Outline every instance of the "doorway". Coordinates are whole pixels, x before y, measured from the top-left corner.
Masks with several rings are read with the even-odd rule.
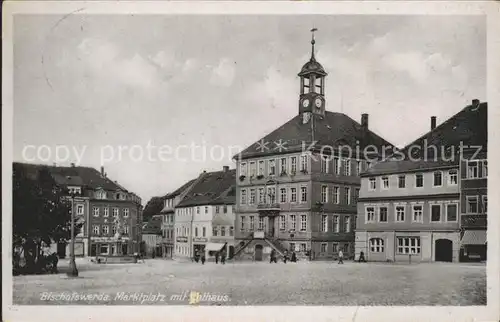
[[[258,243],[255,247],[254,256],[255,261],[262,261],[263,257],[263,246],[259,244]]]
[[[450,262],[452,262],[453,258],[453,244],[451,240],[445,239],[439,239],[435,241],[435,261]]]

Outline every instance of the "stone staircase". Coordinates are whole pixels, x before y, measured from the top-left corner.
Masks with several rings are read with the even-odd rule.
[[[265,240],[271,247],[272,248],[282,256],[286,253],[284,252],[288,250],[280,243],[278,239],[271,237],[266,237]]]

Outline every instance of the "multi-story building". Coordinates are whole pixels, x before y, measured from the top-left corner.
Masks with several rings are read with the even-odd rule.
[[[162,232],[163,216],[155,215],[147,222],[143,223],[142,232],[142,238],[143,246],[141,252],[144,256],[153,258],[158,256],[162,256],[163,247],[162,246]]]
[[[138,251],[141,239],[142,207],[140,198],[135,194],[127,190],[116,182],[108,178],[102,166],[100,172],[94,168],[71,165],[70,167],[29,164],[20,164],[32,173],[36,173],[43,168],[47,169],[57,184],[72,192],[75,212],[75,222],[82,224],[81,229],[75,234],[75,256],[94,256],[98,254],[130,254]],[[61,258],[69,253],[69,243],[58,243],[57,250]]]
[[[192,186],[190,190],[178,204],[175,210],[175,257],[180,258],[192,258],[196,251],[205,253],[208,258],[214,255],[225,247],[228,255],[234,252],[234,214],[233,210],[234,204],[234,186],[236,170],[231,170],[226,165],[222,171],[212,172],[203,172]],[[217,243],[213,240],[217,238]]]
[[[314,55],[315,42],[313,37],[311,58],[302,68],[298,75],[300,79],[299,108],[298,115],[234,157],[237,163],[237,189],[235,235],[238,242],[236,257],[262,260],[273,249],[282,254],[287,250],[295,250],[299,256],[318,259],[335,257],[340,249],[348,257],[354,255],[354,236],[356,205],[360,184],[360,174],[367,166],[366,152],[371,152],[371,158],[375,159],[384,146],[391,150],[392,145],[368,129],[368,114],[362,114],[361,125],[344,114],[325,111],[325,78],[327,74]],[[377,148],[369,151],[364,150],[369,146]]]
[[[356,233],[356,256],[363,252],[368,261],[459,261],[463,236],[478,234],[461,233],[461,226],[467,218],[479,219],[478,202],[466,206],[463,201],[467,199],[474,200],[468,195],[485,195],[485,183],[478,178],[481,174],[478,160],[459,162],[462,156],[463,146],[483,146],[487,135],[486,124],[486,105],[474,100],[472,105],[468,106],[436,128],[436,117],[431,117],[431,131],[415,141],[391,157],[374,165],[362,174]],[[474,171],[470,183],[464,182],[465,170],[461,171],[469,161],[477,166],[469,171]],[[477,237],[470,242],[476,244]],[[478,182],[472,183],[476,178]]]
[[[178,204],[186,195],[190,190],[194,183],[195,183],[196,179],[193,179],[182,186],[173,192],[168,194],[164,198],[164,206],[159,215],[162,217],[162,225],[161,229],[162,233],[162,254],[164,258],[171,259],[174,253],[175,235],[175,208]]]

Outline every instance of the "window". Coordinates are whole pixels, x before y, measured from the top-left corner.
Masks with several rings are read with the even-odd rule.
[[[108,225],[103,225],[102,228],[103,235],[104,234],[106,235],[109,234],[109,227]]]
[[[108,217],[109,215],[109,208],[108,207],[104,207],[104,217]]]
[[[259,217],[258,229],[260,230],[264,230],[264,217]]]
[[[482,212],[485,214],[487,214],[487,197],[488,196],[484,195],[482,197]]]
[[[229,236],[234,236],[234,227],[232,226],[230,226],[229,231]]]
[[[478,213],[478,197],[476,196],[466,196],[467,204],[467,213],[471,213],[473,214]]]
[[[396,222],[404,222],[405,220],[405,206],[399,205],[398,204],[395,208],[396,216]]]
[[[118,217],[119,213],[119,208],[113,208],[113,217]]]
[[[104,191],[97,191],[96,196],[97,199],[106,199],[107,197],[106,192]]]
[[[458,183],[458,171],[456,170],[449,170],[448,173],[448,185],[457,185]]]
[[[338,157],[334,157],[333,160],[333,166],[334,170],[333,168],[335,174],[338,175],[340,174],[340,166],[339,159]]]
[[[208,206],[205,206],[205,214],[208,214],[208,208],[209,210]]]
[[[287,171],[287,165],[286,158],[281,158],[280,161],[280,174],[285,174]]]
[[[249,164],[250,170],[249,168],[250,174],[249,172],[250,176],[251,177],[255,177],[256,175],[256,171],[257,171],[256,167],[256,163],[253,161],[252,160]]]
[[[324,253],[327,252],[327,243],[321,243],[321,245],[320,252]]]
[[[274,187],[268,187],[268,191],[269,203],[271,203],[271,204],[276,202],[276,188]]]
[[[291,230],[295,231],[296,229],[296,215],[290,215],[291,229]]]
[[[431,222],[440,222],[441,220],[441,205],[437,204],[433,204],[429,207],[431,207]]]
[[[245,216],[241,216],[240,230],[243,231],[245,230]]]
[[[198,207],[200,206],[196,207],[196,213],[199,214],[200,214],[200,207]]]
[[[412,221],[414,222],[418,222],[422,223],[423,221],[423,206],[421,205],[413,205],[413,214]]]
[[[306,215],[301,215],[301,226],[300,230],[302,231],[306,231],[307,229],[307,219]]]
[[[345,187],[344,190],[344,204],[349,205],[350,203],[351,196],[350,195],[350,191],[351,191],[349,187]]]
[[[126,225],[124,227],[124,234],[128,235],[129,233],[129,227],[130,226]]]
[[[286,230],[286,226],[285,217],[286,219],[285,215],[280,215],[279,218],[279,226],[280,230]]]
[[[406,184],[406,177],[405,175],[401,175],[399,176],[398,177],[398,188],[405,188]]]
[[[420,238],[418,237],[397,237],[397,253],[400,254],[420,254]]]
[[[442,173],[441,171],[437,171],[433,173],[433,187],[442,186]]]
[[[369,178],[369,190],[373,191],[376,190],[376,179],[374,178]]]
[[[333,198],[332,198],[334,203],[337,204],[341,203],[340,202],[339,189],[339,187],[333,187]]]
[[[291,200],[289,201],[293,202],[297,202],[297,188],[293,187],[291,189],[290,187],[291,195]]]
[[[354,203],[357,203],[359,199],[359,197],[360,189],[358,188],[355,189],[354,199]]]
[[[84,206],[82,205],[77,205],[77,214],[79,215],[83,215],[84,213]]]
[[[195,237],[198,237],[198,227],[195,227]]]
[[[227,213],[228,209],[227,205],[223,205],[223,213]]]
[[[226,234],[226,228],[225,226],[221,226],[220,228],[221,236],[223,236],[223,238]]]
[[[202,237],[206,237],[206,227],[202,227]]]
[[[215,226],[213,228],[213,236],[218,236],[218,228],[219,227]]]
[[[343,251],[346,255],[348,253],[349,249],[349,243],[348,245],[347,243],[343,245]]]
[[[447,211],[447,219],[445,219],[449,222],[456,222],[458,217],[458,209],[457,204],[448,204],[446,205]]]
[[[305,243],[301,243],[300,246],[300,251],[302,252],[306,252],[307,250],[307,244]]]
[[[321,202],[323,203],[327,203],[327,196],[328,192],[327,190],[327,186],[323,185],[321,188]]]
[[[251,204],[255,204],[256,200],[256,190],[254,189],[250,189],[250,199],[249,203]]]
[[[366,210],[366,222],[375,222],[375,207],[367,207]]]
[[[340,228],[339,225],[339,217],[338,215],[334,215],[333,218],[333,231],[337,233],[338,233]]]
[[[385,176],[381,178],[382,185],[381,183],[382,189],[386,190],[389,189],[389,177]]]
[[[109,250],[109,246],[106,244],[102,245],[100,245],[100,254],[108,254]]]
[[[383,253],[384,251],[384,240],[380,238],[374,238],[370,239],[370,251],[374,253]]]
[[[249,216],[250,222],[250,230],[253,231],[254,231],[254,216]]]
[[[268,161],[269,169],[269,175],[275,175],[276,170],[275,161],[276,160],[270,160]]]
[[[467,161],[467,178],[471,179],[478,178],[479,170],[477,161]]]
[[[343,159],[343,163],[344,175],[346,176],[350,176],[351,174],[351,160],[349,159]]]
[[[243,189],[241,191],[241,204],[246,204],[247,200],[247,196],[246,191],[247,190]]]
[[[379,208],[379,222],[387,222],[388,220],[388,208],[384,206]]]
[[[423,174],[416,174],[415,177],[415,187],[423,187]]]
[[[93,207],[93,216],[98,217],[99,215],[99,208],[97,207]]]
[[[289,250],[291,251],[295,251],[296,250],[295,243],[289,243]]]
[[[307,202],[307,187],[303,186],[302,188],[301,186],[301,202]]]
[[[333,253],[337,253],[338,251],[338,243],[333,243],[332,246],[332,251]]]
[[[322,155],[321,158],[321,172],[324,173],[328,173],[328,156],[326,156]]]
[[[349,216],[345,216],[344,219],[344,232],[350,232],[350,218]]]
[[[482,175],[482,177],[485,178],[487,177],[488,173],[487,161],[485,159],[483,162]]]
[[[362,162],[359,160],[357,160],[356,163],[356,175],[360,176],[359,175],[361,174],[362,170]]]
[[[301,155],[301,171],[303,172],[307,172],[308,168],[308,155]]]
[[[215,212],[216,214],[220,213],[220,206],[216,206],[215,208]]]
[[[259,204],[261,204],[265,202],[264,192],[264,188],[259,188]]]
[[[323,232],[327,232],[327,227],[328,229],[327,224],[327,215],[322,215],[321,222],[321,231]]]
[[[291,157],[291,173],[294,174],[297,172],[297,157]]]
[[[281,203],[286,203],[287,201],[287,189],[285,188],[281,188],[280,191],[280,199]]]
[[[244,162],[242,162],[240,168],[240,176],[246,176],[247,174],[247,164]]]
[[[128,217],[129,215],[129,208],[124,208],[123,211],[123,215],[124,217]]]
[[[265,165],[264,160],[262,160],[258,162],[258,170],[257,174],[260,175],[264,175]]]

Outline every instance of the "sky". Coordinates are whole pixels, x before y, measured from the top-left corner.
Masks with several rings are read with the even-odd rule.
[[[298,114],[299,80],[297,73],[310,56],[311,27],[316,27],[316,57],[326,70],[326,110],[344,113],[360,123],[361,113],[368,113],[370,129],[398,147],[407,144],[430,130],[430,116],[437,116],[438,124],[455,114],[474,99],[486,100],[486,28],[484,16],[325,15],[290,16],[252,15],[78,15],[58,15],[17,15],[14,22],[14,161],[66,165],[71,163],[98,168],[103,165],[109,177],[140,196],[145,204],[151,197],[164,195],[203,172],[221,170],[224,165],[235,166],[231,157]]]

